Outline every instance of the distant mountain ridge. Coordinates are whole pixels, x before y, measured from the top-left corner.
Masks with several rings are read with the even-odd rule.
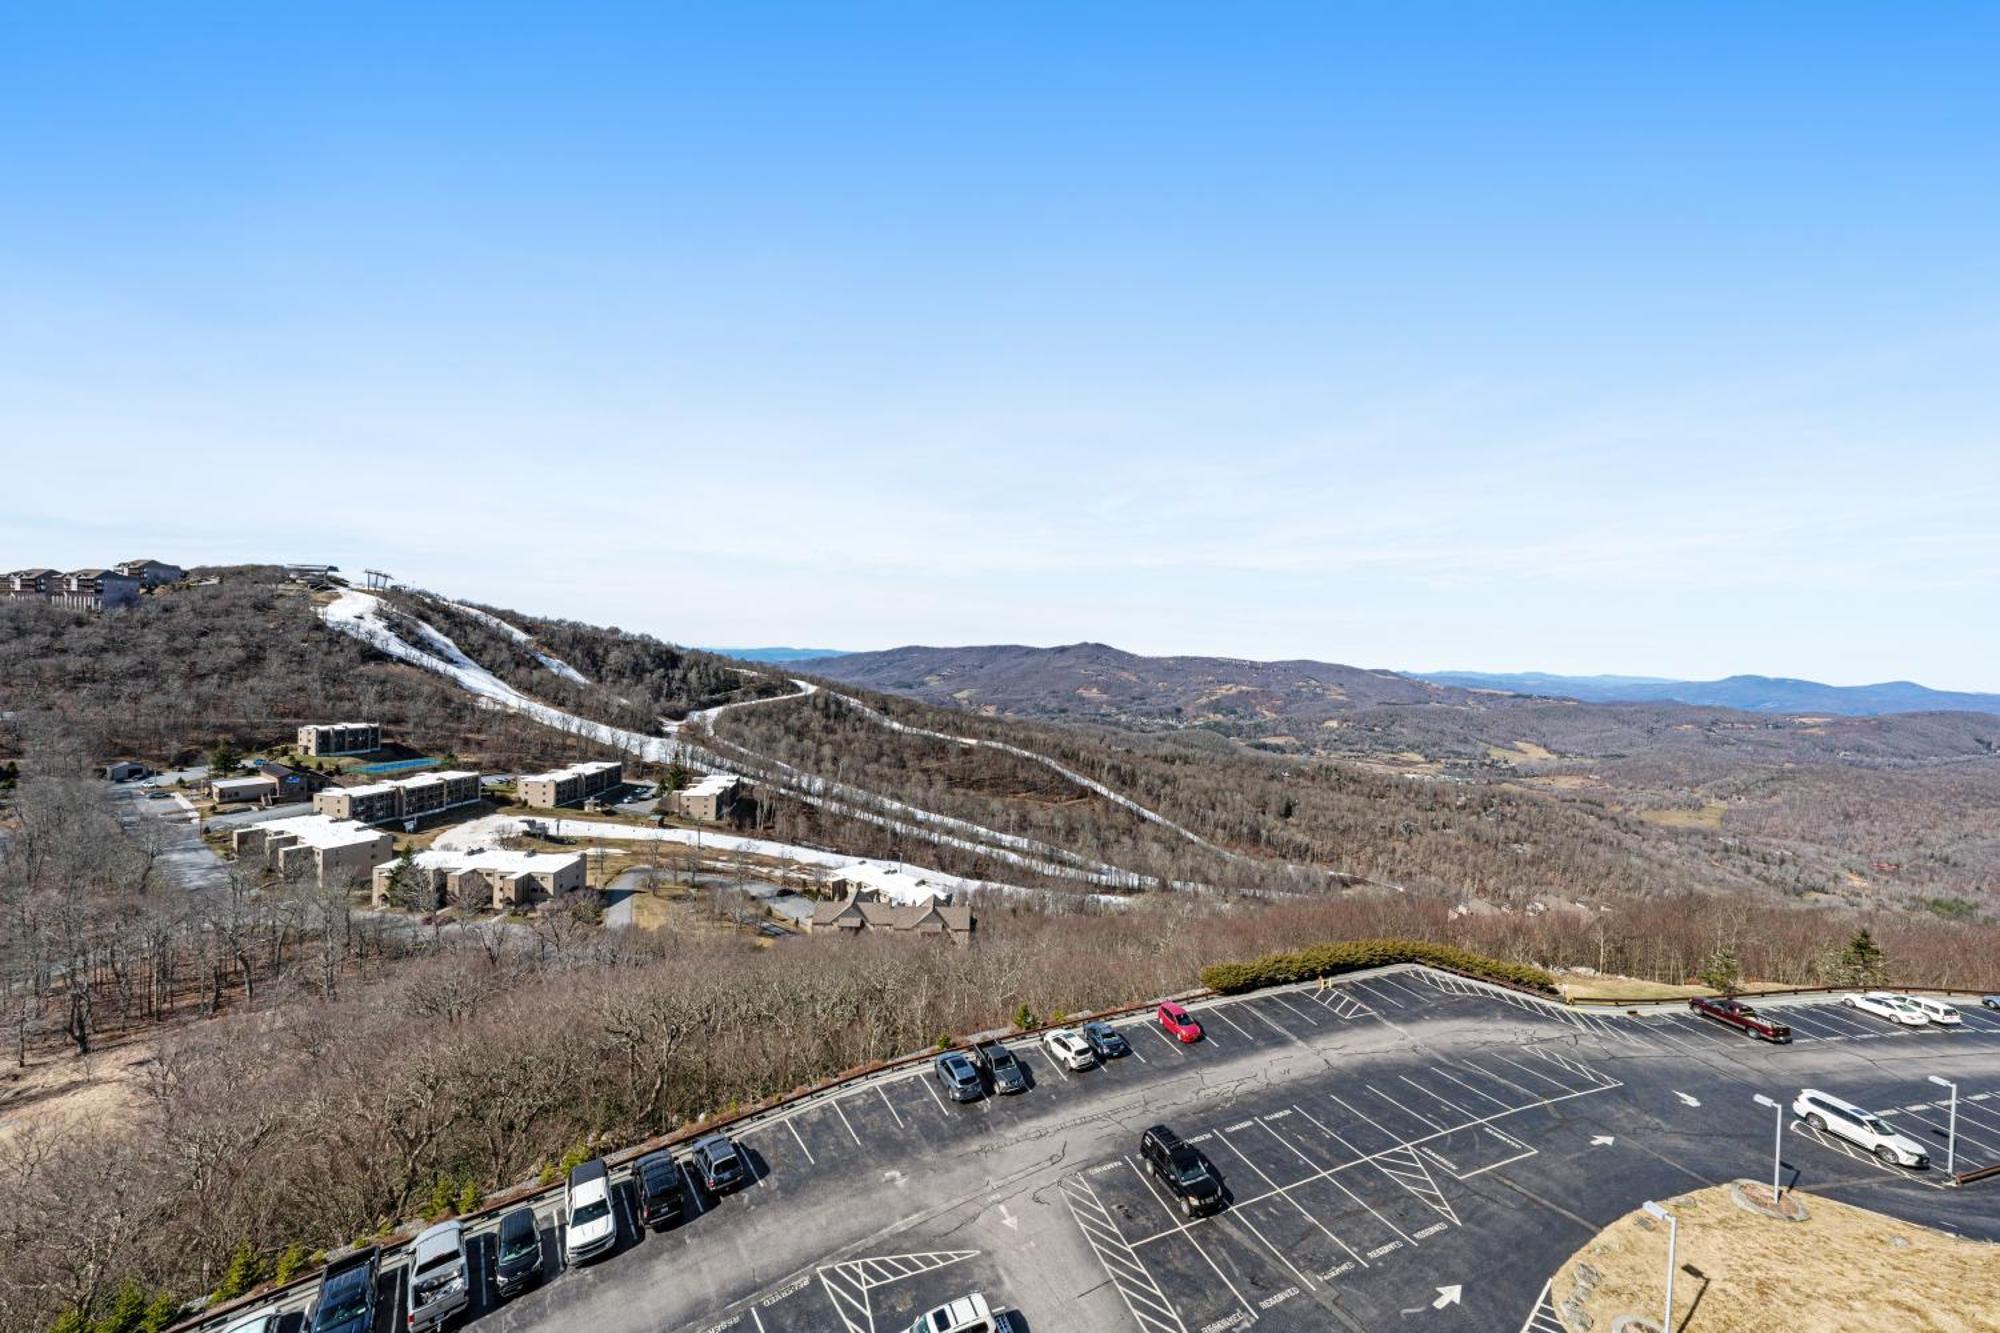
[[[1417,678],[1451,687],[1573,699],[1585,702],[1680,703],[1764,713],[1860,716],[1953,711],[2000,714],[2000,694],[1942,691],[1904,680],[1857,686],[1835,686],[1813,681],[1745,674],[1712,681],[1692,681],[1630,676],[1567,676],[1538,672],[1506,673],[1444,671],[1412,674]]]
[[[783,663],[821,660],[844,655],[844,650],[776,646],[740,648],[720,647],[704,647],[697,650],[739,660],[765,663]]]

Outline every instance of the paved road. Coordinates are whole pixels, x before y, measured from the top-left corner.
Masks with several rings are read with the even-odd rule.
[[[123,784],[113,788],[113,810],[122,825],[128,829],[137,828],[142,821],[153,826],[162,849],[155,862],[156,872],[190,895],[227,892],[228,873],[224,862],[201,838],[192,816],[179,802],[171,799],[152,800],[134,785]]]
[[[482,1269],[474,1323],[498,1330],[892,1333],[931,1306],[972,1289],[1023,1311],[1034,1333],[1219,1333],[1227,1328],[1519,1330],[1555,1268],[1597,1230],[1647,1199],[1772,1170],[1772,1119],[1750,1099],[1815,1086],[1876,1108],[1942,1154],[1947,1121],[1928,1073],[1959,1080],[1958,1168],[2000,1163],[2000,1016],[1969,1010],[1964,1030],[1904,1032],[1826,1003],[1777,1004],[1801,1038],[1791,1047],[1766,1047],[1672,1009],[1634,1018],[1557,1011],[1419,970],[1401,968],[1319,991],[1287,990],[1198,1006],[1209,1036],[1184,1048],[1141,1019],[1124,1022],[1134,1054],[1081,1075],[1058,1070],[1030,1043],[1016,1044],[1035,1079],[1028,1093],[955,1106],[922,1073],[875,1083],[764,1120],[742,1132],[758,1181],[663,1234],[639,1232],[626,1206],[618,1251],[495,1310]],[[2000,1239],[2000,1183],[1944,1189],[1938,1175],[1892,1169],[1790,1126],[1782,1163],[1789,1183],[1962,1234]],[[1230,1206],[1214,1217],[1186,1223],[1135,1159],[1139,1130],[1162,1120],[1197,1144],[1226,1180]],[[559,1226],[545,1205],[548,1254],[559,1255]]]

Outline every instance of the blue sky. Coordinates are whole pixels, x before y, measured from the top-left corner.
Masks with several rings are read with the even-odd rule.
[[[0,31],[0,564],[309,558],[372,566],[468,596],[706,643],[1111,642],[1137,651],[1316,657],[1368,665],[1714,676],[1739,671],[2000,689],[2000,79],[2000,8],[1849,6],[710,6],[15,6]]]

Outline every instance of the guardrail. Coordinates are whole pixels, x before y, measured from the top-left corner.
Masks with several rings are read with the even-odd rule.
[[[1763,998],[1809,995],[1838,995],[1864,993],[1871,990],[1892,990],[1896,993],[1978,997],[2000,993],[2000,987],[1973,989],[1930,986],[1835,986],[1762,988],[1731,993],[1732,997],[1752,1001]],[[1573,997],[1565,994],[1560,1002],[1572,1007],[1604,1006],[1613,1007],[1683,1003],[1692,996],[1610,997]]]
[[[1993,1165],[1971,1171],[1956,1173],[1953,1178],[1954,1184],[1961,1186],[1977,1181],[1996,1177],[2000,1177],[2000,1162]]]
[[[599,1154],[609,1170],[622,1167],[648,1155],[755,1120],[793,1114],[874,1081],[888,1081],[921,1067],[949,1049],[966,1050],[983,1041],[1012,1041],[1035,1038],[1046,1032],[1091,1021],[1106,1021],[1148,1011],[1169,1000],[1186,1004],[1216,995],[1204,987],[1109,1009],[1065,1016],[1063,1020],[1027,1029],[992,1030],[948,1047],[935,1047],[848,1070],[806,1088],[756,1102],[734,1112],[699,1120],[630,1146]],[[170,1325],[167,1333],[182,1333],[223,1323],[229,1315],[295,1297],[320,1282],[324,1265],[286,1283],[265,1285],[240,1297],[208,1306]],[[472,1224],[561,1193],[562,1184],[536,1181],[517,1184],[487,1198],[474,1211],[455,1215],[460,1222]],[[385,1253],[405,1247],[426,1223],[406,1224],[377,1243]],[[341,1247],[328,1252],[330,1258],[359,1247]]]

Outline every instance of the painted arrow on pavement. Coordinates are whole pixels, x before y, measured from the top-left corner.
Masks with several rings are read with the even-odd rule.
[[[1674,1095],[1687,1105],[1691,1107],[1699,1107],[1701,1104],[1697,1098],[1679,1090],[1674,1090]]]
[[[1462,1289],[1461,1285],[1450,1285],[1437,1288],[1438,1296],[1431,1304],[1432,1309],[1442,1309],[1450,1305],[1459,1304],[1461,1300]]]
[[[1611,1135],[1596,1135],[1590,1140],[1591,1146],[1609,1146],[1615,1144],[1615,1136]]]

